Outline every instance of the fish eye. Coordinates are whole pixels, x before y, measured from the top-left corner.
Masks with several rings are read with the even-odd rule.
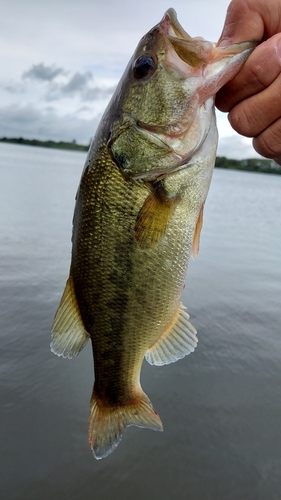
[[[136,79],[140,79],[146,77],[147,75],[153,73],[156,68],[156,63],[154,59],[151,55],[146,54],[142,54],[144,55],[139,56],[134,63],[133,70],[134,75]]]

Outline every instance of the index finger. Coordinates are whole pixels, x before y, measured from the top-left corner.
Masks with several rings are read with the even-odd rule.
[[[228,82],[218,93],[216,99],[216,106],[222,111],[229,111],[237,104],[243,100],[260,92],[269,87],[281,72],[281,34],[277,34],[268,40],[259,45],[252,53],[242,68],[232,81]]]

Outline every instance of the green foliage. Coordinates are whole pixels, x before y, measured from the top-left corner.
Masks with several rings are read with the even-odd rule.
[[[67,150],[88,151],[89,145],[81,145],[77,144],[75,140],[71,142],[58,141],[60,142],[50,140],[46,141],[42,141],[34,139],[31,140],[22,138],[23,137],[17,138],[11,138],[1,137],[0,142],[4,142],[8,143],[19,144],[49,148],[63,149]]]
[[[281,174],[281,167],[276,163],[272,160],[260,159],[256,158],[240,160],[225,158],[227,157],[217,157],[216,160],[215,167],[228,169],[250,171],[268,173]]]

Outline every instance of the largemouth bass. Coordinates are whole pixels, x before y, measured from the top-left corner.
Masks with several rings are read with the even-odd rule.
[[[69,278],[53,323],[51,349],[57,355],[70,358],[78,354],[90,338],[92,343],[94,362],[95,381],[90,406],[89,439],[95,458],[102,458],[111,453],[119,443],[124,428],[131,425],[162,431],[161,419],[140,386],[140,374],[144,356],[150,364],[161,365],[176,361],[194,350],[197,343],[197,335],[180,300],[190,255],[198,252],[203,209],[211,180],[217,145],[217,133],[214,108],[214,96],[218,89],[234,76],[252,50],[254,43],[246,42],[222,48],[201,38],[191,38],[178,23],[175,10],[169,9],[160,23],[141,39],[107,108],[89,150],[77,195],[73,224],[72,257]]]

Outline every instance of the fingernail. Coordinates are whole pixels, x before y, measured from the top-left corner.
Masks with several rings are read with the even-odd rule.
[[[225,37],[227,38],[222,38],[218,43],[218,47],[227,47],[231,45],[233,43],[231,38],[229,38]]]

